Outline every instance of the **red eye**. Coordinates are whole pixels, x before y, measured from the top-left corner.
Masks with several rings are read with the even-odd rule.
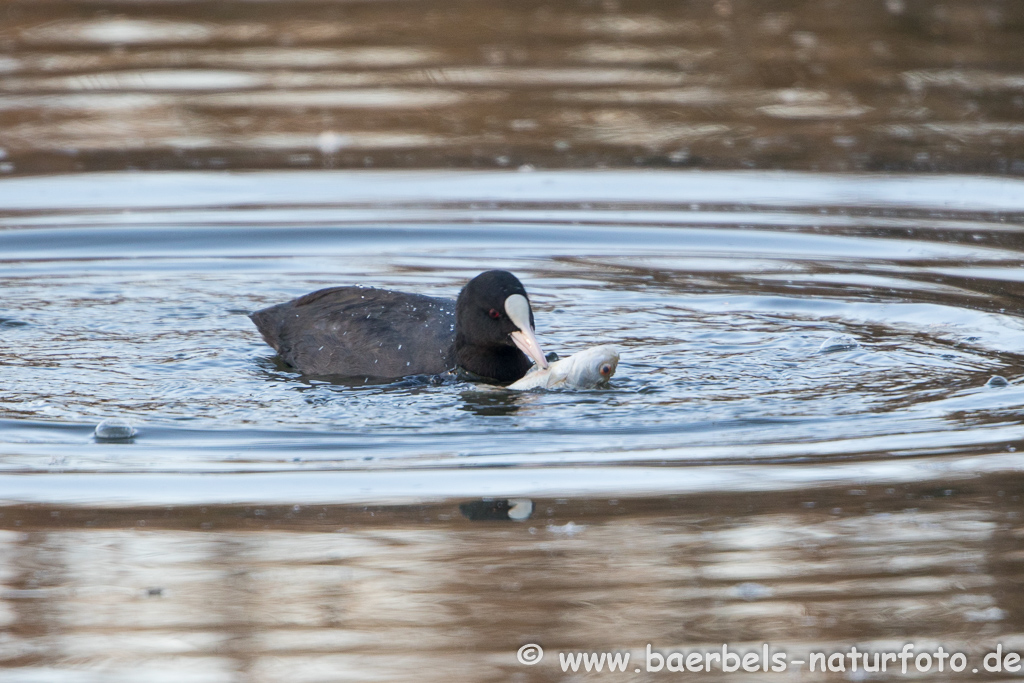
[[[491,308],[488,314],[491,318],[496,319],[496,320],[501,318],[501,314],[497,309]]]
[[[603,364],[599,370],[600,374],[606,376],[610,374],[612,369],[610,364]]]

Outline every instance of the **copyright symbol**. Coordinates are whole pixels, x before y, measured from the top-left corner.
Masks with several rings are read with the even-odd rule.
[[[521,664],[530,666],[539,663],[542,659],[544,655],[542,647],[536,644],[526,644],[519,649],[517,653],[517,659]]]

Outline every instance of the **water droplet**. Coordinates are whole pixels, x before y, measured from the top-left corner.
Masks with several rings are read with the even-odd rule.
[[[843,334],[830,337],[823,341],[818,350],[821,353],[830,353],[851,350],[859,347],[859,343],[852,335]]]
[[[108,418],[101,421],[94,430],[94,437],[99,440],[125,440],[133,438],[136,434],[136,430],[126,419],[120,418]]]

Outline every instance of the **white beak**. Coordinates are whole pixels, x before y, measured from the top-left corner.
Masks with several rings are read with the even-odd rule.
[[[507,298],[504,305],[505,311],[509,318],[519,329],[510,334],[513,342],[522,352],[531,358],[543,369],[548,368],[548,363],[543,352],[540,347],[530,323],[530,309],[528,301],[523,295],[513,294]]]

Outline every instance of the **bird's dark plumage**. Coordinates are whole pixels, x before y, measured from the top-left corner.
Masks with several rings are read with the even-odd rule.
[[[305,374],[394,378],[417,374],[439,374],[457,367],[498,382],[511,382],[523,376],[533,363],[516,345],[522,342],[523,332],[510,317],[524,317],[514,305],[517,299],[529,318],[529,339],[533,339],[533,317],[523,285],[508,271],[486,271],[467,283],[457,301],[374,288],[338,287],[319,290],[279,305],[266,308],[249,315],[266,341],[289,364]],[[532,355],[543,357],[534,338]],[[516,333],[520,341],[513,341],[511,333]]]

